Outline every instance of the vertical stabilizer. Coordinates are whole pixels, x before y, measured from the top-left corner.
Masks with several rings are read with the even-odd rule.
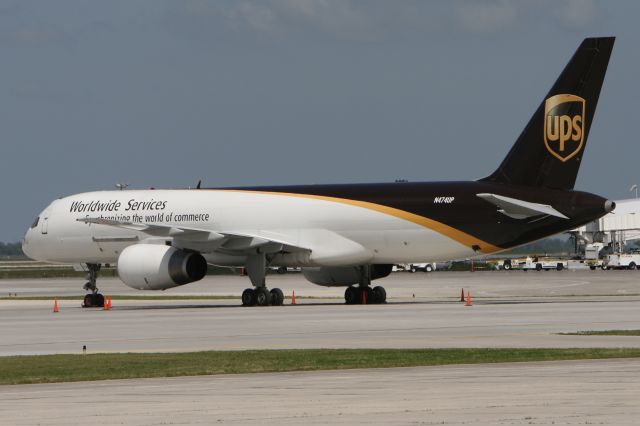
[[[497,170],[481,181],[528,186],[561,189],[573,189],[594,116],[600,92],[614,43],[615,37],[588,38],[583,41]]]

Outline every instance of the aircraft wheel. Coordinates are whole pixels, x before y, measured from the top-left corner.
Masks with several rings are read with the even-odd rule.
[[[94,307],[94,295],[91,293],[85,295],[84,300],[82,306],[83,308],[87,308]]]
[[[256,304],[259,306],[267,306],[270,304],[271,300],[271,295],[269,291],[266,287],[259,287],[255,289],[256,300]]]
[[[270,293],[271,295],[271,304],[274,306],[279,306],[283,305],[284,299],[284,295],[281,289],[277,288],[273,288],[275,289],[271,289]]]
[[[377,286],[373,288],[374,299],[374,303],[380,304],[385,303],[386,303],[386,292],[384,288],[380,286]]]
[[[345,300],[346,304],[356,304],[360,298],[358,293],[358,289],[354,288],[356,287],[349,286],[345,291]]]
[[[256,297],[255,290],[251,288],[248,288],[243,291],[241,299],[242,301],[242,305],[245,306],[252,306],[256,304]]]
[[[102,294],[98,293],[90,293],[85,295],[83,302],[82,307],[104,307],[104,297]]]

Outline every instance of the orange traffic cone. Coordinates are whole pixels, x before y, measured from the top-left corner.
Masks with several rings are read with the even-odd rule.
[[[103,310],[108,311],[110,308],[109,303],[109,299],[107,295],[107,299],[106,297],[103,304]]]
[[[108,296],[108,299],[109,311],[112,307],[112,300],[110,296]]]
[[[296,301],[295,290],[293,290],[291,301],[291,305],[296,305]]]
[[[465,300],[464,288],[463,287],[461,291],[460,302],[464,302]]]
[[[367,304],[366,293],[366,292],[363,288],[362,295],[362,304],[365,305]]]
[[[471,299],[470,290],[467,294],[466,305],[464,306],[472,306]]]
[[[58,305],[57,298],[55,298],[54,301],[53,313],[58,313],[59,311]]]

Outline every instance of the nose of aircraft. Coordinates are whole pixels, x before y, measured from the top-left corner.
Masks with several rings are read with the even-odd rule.
[[[41,229],[44,212],[41,212],[36,218],[29,228],[26,231],[22,240],[22,249],[25,254],[29,257],[36,260],[44,260],[39,258],[39,253],[41,252],[41,248],[39,247],[41,240]]]
[[[22,240],[22,250],[24,254],[31,258],[33,258],[33,254],[31,250],[31,245],[29,244],[32,239],[32,230],[31,228],[26,230],[26,232]]]

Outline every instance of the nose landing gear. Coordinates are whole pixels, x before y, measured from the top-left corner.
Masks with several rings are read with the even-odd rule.
[[[87,264],[88,271],[87,274],[87,281],[83,287],[86,290],[92,292],[85,295],[82,306],[83,308],[94,307],[104,307],[104,296],[98,292],[97,283],[96,285],[98,273],[100,269],[101,264]]]

